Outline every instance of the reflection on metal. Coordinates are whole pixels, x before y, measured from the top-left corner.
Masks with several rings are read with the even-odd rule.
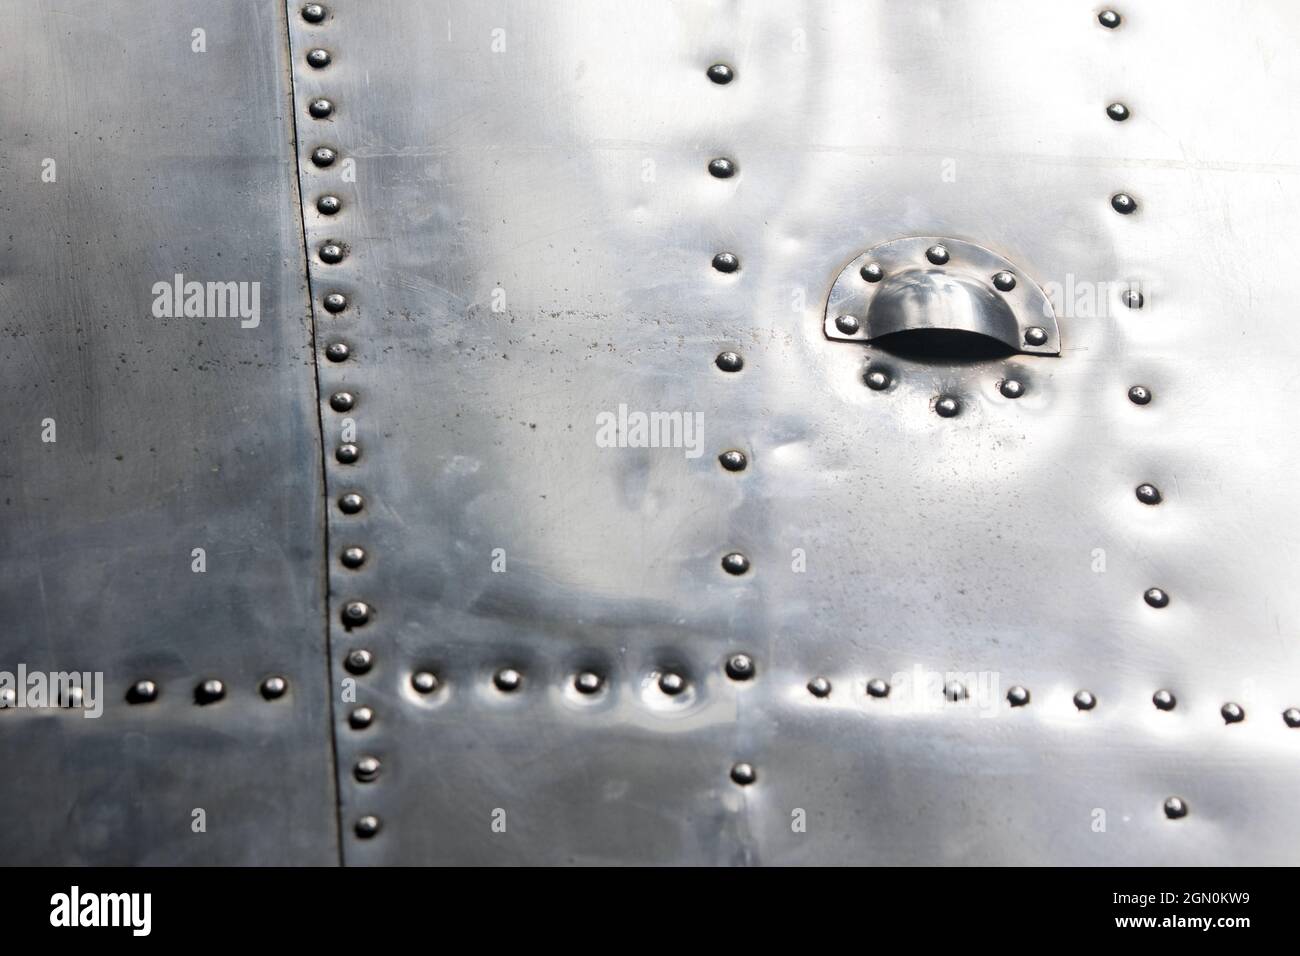
[[[1036,355],[1059,355],[1060,342],[1054,310],[1045,293],[1005,258],[972,243],[937,237],[896,239],[871,248],[848,265],[837,278],[828,297],[825,319],[825,335],[837,341],[875,341],[895,335],[925,335],[932,332],[969,334],[998,342],[1008,351]]]
[[[19,663],[105,673],[103,717],[21,709],[13,687],[0,686],[0,834],[8,858],[26,862],[271,863],[1296,863],[1300,829],[1291,798],[1300,785],[1300,595],[1290,558],[1300,543],[1292,497],[1300,447],[1288,402],[1300,343],[1276,251],[1300,246],[1297,6],[1262,2],[1231,21],[1171,0],[1115,11],[1045,2],[864,4],[856,0],[665,3],[365,0],[203,6],[204,53],[180,4],[0,0],[0,215],[8,225],[0,286],[9,427],[1,434],[0,671]],[[261,321],[151,312],[151,287],[175,278],[258,283]],[[602,441],[599,422],[656,414],[699,425],[676,441]],[[84,710],[91,699],[74,688],[57,699]],[[58,442],[38,440],[43,420],[58,420]]]
[[[1283,795],[1300,784],[1299,735],[1284,719],[1300,652],[1278,636],[1300,621],[1300,597],[1278,559],[1295,537],[1281,481],[1226,497],[1237,476],[1293,474],[1300,456],[1285,410],[1269,396],[1289,375],[1276,353],[1295,351],[1290,296],[1276,280],[1275,248],[1296,241],[1297,174],[1279,160],[1300,131],[1285,97],[1300,68],[1282,52],[1300,13],[1262,4],[1254,24],[1188,15],[1185,4],[1150,2],[1122,18],[1060,4],[1015,3],[994,18],[979,4],[743,3],[721,15],[709,5],[456,3],[441,21],[414,0],[377,5],[337,0],[324,23],[291,22],[308,248],[335,242],[347,257],[310,263],[317,322],[352,350],[347,362],[318,361],[323,419],[330,439],[342,423],[330,397],[346,391],[364,454],[353,466],[327,461],[328,498],[365,497],[329,514],[331,542],[367,549],[363,567],[331,562],[333,676],[351,677],[358,633],[369,651],[355,703],[335,713],[346,862],[1294,862],[1298,832]],[[593,440],[597,414],[620,407],[701,414],[705,445],[696,459],[670,448],[603,448]],[[1261,389],[1207,389],[1227,363],[1261,378]],[[987,344],[975,360],[934,347],[945,332]],[[1205,282],[1230,260],[1251,295],[1248,317],[1232,284]],[[1232,59],[1235,89],[1182,65]],[[365,631],[346,633],[345,601],[375,609]],[[384,762],[372,783],[353,773],[367,756]],[[1262,438],[1259,453],[1240,447],[1240,422]],[[1175,825],[1163,808],[1173,794],[1190,810]],[[1151,705],[1158,689],[1178,695],[1175,711]],[[322,70],[303,58],[314,47],[333,54]],[[1144,483],[1163,493],[1156,508],[1133,490]],[[310,160],[320,145],[338,154],[327,168]],[[310,118],[310,102],[331,101],[328,120]],[[1225,700],[1248,716],[1226,724]]]

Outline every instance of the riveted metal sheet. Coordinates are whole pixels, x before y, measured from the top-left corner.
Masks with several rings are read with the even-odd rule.
[[[326,681],[320,454],[305,268],[294,167],[287,32],[283,9],[271,4],[24,2],[0,3],[0,320],[4,342],[0,591],[0,670],[101,672],[102,716],[89,720],[76,710],[0,709],[0,840],[7,863],[329,863],[339,858]],[[172,297],[153,288],[183,282],[237,282],[234,301],[203,300],[202,315],[167,315]],[[223,682],[224,698],[200,707],[194,689],[207,679]],[[129,704],[125,693],[138,679],[155,682],[156,700]],[[274,674],[288,682],[284,694],[268,701],[258,687]]]
[[[322,403],[339,390],[355,397],[345,416],[324,405],[327,448],[355,442],[360,459],[326,467],[330,498],[360,492],[361,512],[330,511],[330,547],[364,546],[365,564],[330,570],[335,679],[354,680],[365,729],[336,714],[345,856],[351,862],[1296,862],[1297,733],[1280,716],[1298,702],[1292,484],[1298,464],[1288,387],[1297,340],[1282,260],[1297,238],[1295,11],[1287,4],[1140,3],[1109,30],[1090,3],[580,3],[370,4],[336,0],[321,24],[291,18],[308,245],[338,244],[345,259],[311,264],[318,319],[350,355],[320,364]],[[1053,297],[1062,354],[995,358],[900,355],[824,338],[826,298],[842,268],[872,246],[904,236],[946,236],[994,251]],[[700,415],[699,445],[602,448],[598,424],[656,411]],[[738,650],[757,662],[752,680],[730,680],[723,662]],[[570,683],[585,668],[606,675],[603,692],[587,698]],[[688,692],[672,698],[655,681],[666,668],[686,676]],[[360,647],[374,654],[370,669],[352,675],[343,655]],[[342,618],[348,601],[366,602],[368,622],[350,630]],[[304,105],[321,96],[336,104],[328,120],[310,121]],[[346,294],[349,307],[328,317],[318,306],[328,292]],[[419,671],[435,673],[439,688],[423,695],[410,682]],[[492,683],[502,666],[523,675],[511,692]],[[718,466],[726,449],[748,456],[741,472]],[[383,769],[362,783],[353,768],[367,756]],[[944,700],[944,680],[964,683],[966,702]],[[340,197],[340,213],[314,212],[320,194]],[[1228,725],[1218,711],[1233,700],[1248,719]],[[723,350],[742,355],[737,373],[714,365]],[[754,783],[731,780],[735,762],[753,764]],[[1175,692],[1174,711],[1152,706],[1159,688]],[[1134,494],[1145,481],[1161,490],[1154,507]],[[1161,808],[1174,795],[1190,810],[1173,820]],[[338,151],[329,167],[310,163],[320,145]],[[749,559],[742,575],[723,570],[731,552]],[[819,674],[832,684],[825,698],[804,689]],[[728,84],[705,75],[716,62],[733,68]],[[1012,684],[1029,692],[1023,707],[1003,700]],[[307,50],[327,49],[329,66],[310,67]],[[870,679],[889,681],[889,697],[867,694]]]

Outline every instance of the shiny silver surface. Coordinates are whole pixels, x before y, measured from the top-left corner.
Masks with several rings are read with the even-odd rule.
[[[331,499],[353,488],[367,497],[362,514],[330,513],[331,536],[364,544],[374,555],[359,572],[331,569],[332,601],[366,600],[375,665],[357,684],[375,723],[359,733],[337,716],[340,767],[374,753],[386,770],[373,785],[339,778],[344,821],[375,815],[383,830],[344,841],[348,862],[1296,862],[1297,831],[1285,797],[1298,784],[1297,738],[1277,715],[1296,701],[1294,525],[1287,489],[1300,461],[1283,394],[1297,343],[1275,252],[1297,239],[1295,11],[1272,3],[1226,22],[1203,4],[1142,3],[1107,30],[1090,4],[636,4],[459,3],[432,17],[422,4],[337,2],[325,27],[293,22],[296,101],[329,97],[337,112],[299,143],[308,239],[351,249],[338,266],[311,265],[314,295],[337,289],[352,303],[338,319],[316,316],[351,345],[355,361],[321,368],[321,399],[347,389],[365,458],[326,470]],[[1014,295],[1041,289],[1059,322],[1060,357],[903,356],[825,340],[826,297],[847,263],[899,236],[974,244],[1013,265]],[[599,446],[596,416],[627,409],[702,414],[702,450]],[[323,143],[355,162],[355,182],[305,161]],[[723,666],[737,652],[755,660],[756,678],[733,682]],[[1161,809],[1171,792],[1197,809],[1173,827]],[[334,54],[326,70],[306,68],[300,52],[320,45]],[[731,449],[748,456],[744,472],[720,470],[713,459]],[[604,674],[598,695],[575,694],[574,674]],[[1251,716],[1228,728],[1217,711],[1231,697]],[[438,692],[419,696],[410,675],[437,672]],[[1134,498],[1143,481],[1165,491],[1158,509]],[[1192,62],[1232,63],[1230,88],[1217,71],[1186,69]],[[523,675],[511,694],[492,683],[503,667]],[[1159,688],[1178,693],[1177,711],[1151,707]],[[324,218],[311,203],[338,194],[343,210]],[[743,553],[748,573],[728,575],[719,559]],[[728,779],[738,763],[758,770],[745,788]],[[1174,599],[1156,610],[1142,596],[1157,585]],[[948,678],[969,689],[960,703],[942,699]],[[1119,192],[1139,200],[1129,216],[1110,207]],[[1121,124],[1104,111],[1119,100],[1133,111]],[[735,164],[730,178],[709,174],[719,156]]]
[[[1038,355],[1058,355],[1061,342],[1051,301],[1031,280],[1019,277],[1013,264],[979,245],[937,237],[913,237],[888,241],[864,252],[845,267],[830,290],[825,313],[825,334],[831,340],[868,342],[934,333],[957,333],[1005,347],[1007,351]]]
[[[12,425],[4,441],[4,654],[36,664],[105,669],[112,694],[102,720],[0,709],[0,759],[23,770],[0,783],[0,836],[27,861],[448,863],[1295,864],[1300,854],[1292,797],[1300,783],[1295,484],[1300,454],[1288,396],[1300,344],[1279,252],[1300,240],[1298,10],[1274,1],[1222,18],[1218,4],[1150,0],[1111,11],[1078,2],[668,2],[360,2],[147,6],[146,13],[67,0],[57,7],[7,3],[13,34],[0,39],[0,211],[8,223],[0,274]],[[262,323],[150,317],[149,284],[177,273],[262,282]],[[937,348],[928,332],[982,335],[988,348]],[[65,156],[57,186],[38,181],[44,156]],[[60,420],[57,445],[38,442],[47,416]],[[207,574],[190,573],[191,548],[207,547]],[[207,807],[208,832],[190,832],[190,808]],[[207,28],[208,53],[190,52],[194,25]]]
[[[3,0],[0,9],[0,323],[4,369],[0,381],[7,424],[0,436],[0,668],[103,673],[102,716],[47,709],[0,709],[0,844],[8,864],[328,864],[339,859],[325,664],[323,507],[310,319],[292,148],[291,93],[283,8],[270,4],[31,2]],[[189,281],[258,283],[260,318],[155,315],[153,285],[180,273]],[[264,699],[268,676],[286,681],[278,700]],[[46,418],[56,422],[55,442],[41,441]]]

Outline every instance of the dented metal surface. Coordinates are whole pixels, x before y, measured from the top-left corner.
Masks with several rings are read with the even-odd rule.
[[[321,26],[295,24],[299,47],[328,47],[333,63],[317,72],[294,60],[300,100],[327,95],[339,109],[302,138],[355,160],[355,184],[303,164],[305,193],[345,190],[339,215],[307,218],[310,243],[340,242],[352,251],[340,265],[312,264],[315,290],[342,289],[353,305],[332,328],[356,358],[322,372],[322,393],[355,392],[363,459],[327,469],[332,495],[358,488],[370,502],[362,515],[332,514],[331,539],[368,545],[364,569],[333,568],[331,593],[374,606],[364,630],[335,623],[334,646],[372,649],[377,664],[357,681],[375,722],[359,733],[338,717],[343,823],[371,815],[383,828],[344,839],[351,862],[573,861],[1171,862],[1292,860],[1295,828],[1282,796],[1296,779],[1284,755],[1300,744],[1280,716],[1292,699],[1294,597],[1284,555],[1295,542],[1282,482],[1232,495],[1233,476],[1288,474],[1296,463],[1275,349],[1295,348],[1270,256],[1295,204],[1294,113],[1281,96],[1282,59],[1248,56],[1251,44],[1295,35],[1294,15],[1275,6],[1237,31],[1170,5],[1152,5],[1108,31],[1089,5],[816,4],[642,5],[613,17],[597,5],[483,4],[435,17],[415,3],[364,10],[344,1]],[[946,237],[1004,258],[1060,315],[1043,356],[896,355],[834,346],[823,337],[824,298],[844,263],[897,236]],[[638,448],[636,414],[700,415],[699,443]],[[1187,75],[1178,63],[1242,57],[1232,94],[1211,74]],[[1227,726],[1219,706],[1245,696],[1260,717]],[[740,650],[757,662],[752,679],[730,679],[723,662]],[[385,763],[378,780],[360,783],[348,768],[370,754]],[[598,694],[575,693],[575,675],[594,669],[605,679]],[[1275,122],[1259,128],[1230,108],[1246,99]],[[1160,809],[1172,793],[1193,807],[1175,826]],[[1152,706],[1158,688],[1177,688],[1177,710]],[[1157,508],[1133,492],[1143,482],[1166,490]],[[503,666],[523,676],[508,692],[491,678]],[[1133,108],[1122,126],[1106,108],[1118,96]],[[1241,457],[1239,422],[1262,440]],[[434,672],[438,689],[422,694],[410,677]],[[618,422],[612,448],[600,443],[601,419]],[[726,451],[744,455],[743,471],[718,466]],[[681,677],[685,691],[665,693],[662,674]],[[945,677],[967,688],[946,701]]]
[[[266,126],[245,115],[223,162],[262,156],[261,178],[225,181],[198,214],[224,240],[194,252],[206,270],[226,248],[247,249],[229,197],[242,197],[281,279],[280,364],[239,374],[232,392],[259,397],[239,422],[273,457],[224,516],[237,538],[271,517],[284,521],[289,591],[252,562],[228,585],[255,622],[235,630],[247,675],[195,666],[207,642],[180,643],[195,681],[221,677],[227,695],[173,713],[237,736],[252,710],[230,706],[271,673],[268,624],[317,622],[292,662],[319,655],[312,709],[239,752],[295,747],[270,773],[301,801],[326,796],[346,863],[1295,863],[1300,837],[1288,799],[1300,780],[1293,519],[1289,491],[1300,462],[1287,396],[1297,340],[1277,257],[1299,237],[1297,12],[1276,2],[1225,19],[1208,3],[1146,2],[1111,19],[1085,3],[646,3],[613,11],[597,2],[288,3],[277,53],[268,39],[239,73]],[[136,595],[132,605],[214,627],[212,606],[174,587]],[[238,428],[174,398],[148,419],[233,440]],[[186,723],[146,739],[182,767],[202,765]],[[79,614],[34,632],[47,643],[83,624],[103,599],[87,591]],[[142,530],[147,542],[186,537],[184,520],[162,517]],[[286,86],[288,58],[300,197],[293,190]],[[978,335],[986,347],[936,347],[932,332]],[[36,506],[39,482],[22,472],[19,501]],[[317,790],[329,746],[337,752],[336,780]],[[93,242],[103,221],[86,213],[73,231]],[[115,214],[139,230],[175,219]],[[71,524],[84,537],[96,512],[81,510]],[[317,330],[312,375],[306,294]]]

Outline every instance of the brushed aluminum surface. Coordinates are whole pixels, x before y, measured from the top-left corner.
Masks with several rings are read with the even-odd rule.
[[[102,672],[102,717],[66,710],[0,709],[0,837],[4,862],[38,864],[327,864],[339,860],[326,675],[320,457],[309,311],[294,165],[284,9],[275,4],[28,2],[5,0],[0,12],[0,328],[3,334],[5,427],[0,437],[0,670]],[[174,296],[153,291],[177,276],[205,284],[201,316],[174,314]],[[250,308],[255,282],[258,310],[208,309],[208,282],[241,282]],[[155,682],[157,700],[130,704],[126,691],[142,679]],[[268,701],[259,685],[276,674],[288,683],[283,695]],[[195,689],[220,680],[220,699],[200,707]],[[43,442],[44,419],[55,420],[54,442]]]
[[[1290,387],[1298,351],[1284,257],[1300,238],[1298,10],[1289,5],[1142,0],[1107,30],[1087,3],[820,2],[336,1],[306,18],[297,4],[0,4],[0,313],[10,427],[1,435],[0,666],[104,671],[105,716],[0,709],[0,831],[9,861],[82,863],[1295,864],[1300,853],[1292,796],[1300,782],[1296,625],[1294,478],[1300,466]],[[981,283],[1009,262],[1017,282],[1007,301],[1049,300],[1055,318],[1039,355],[832,340],[836,281],[869,250],[905,238],[981,250]],[[258,282],[260,318],[156,315],[155,283]],[[887,317],[897,325],[945,326],[920,297]],[[157,700],[126,701],[139,680],[156,682]]]
[[[292,22],[297,103],[327,96],[338,108],[301,138],[302,157],[322,143],[354,161],[355,182],[302,161],[308,242],[347,245],[345,262],[311,265],[314,291],[343,290],[355,306],[329,322],[356,360],[321,367],[321,392],[355,392],[361,461],[328,467],[329,493],[364,492],[365,512],[330,516],[330,541],[370,549],[363,569],[331,568],[336,678],[348,647],[371,648],[377,664],[357,682],[375,723],[359,732],[337,717],[343,826],[372,813],[384,828],[366,839],[344,832],[349,862],[1295,863],[1299,736],[1279,716],[1298,699],[1292,479],[1299,465],[1289,389],[1297,340],[1280,259],[1297,238],[1295,9],[1285,4],[1140,3],[1107,31],[1090,3],[646,3],[363,4],[337,0],[325,25]],[[864,249],[899,236],[947,236],[992,249],[1055,298],[1062,354],[991,359],[897,356],[826,341],[822,315],[834,277]],[[599,422],[656,411],[702,416],[699,448],[600,447]],[[345,631],[339,603],[359,598],[375,610],[366,627]],[[573,674],[596,667],[608,677],[600,695],[573,693]],[[755,678],[736,683],[722,669],[736,650],[756,660]],[[365,754],[383,759],[380,778],[361,784],[350,769]],[[310,200],[324,191],[343,195],[338,216],[317,216]],[[687,692],[671,698],[656,683],[666,668],[687,676]],[[521,687],[506,694],[491,679],[501,666],[519,670]],[[409,685],[415,671],[436,672],[440,689],[425,696]],[[303,51],[318,44],[334,55],[327,70],[307,67]],[[752,763],[758,779],[742,788],[729,777],[733,763]],[[743,473],[718,467],[727,448],[749,456]],[[1029,704],[1012,709],[1001,697],[1014,684],[1029,689]],[[884,365],[889,388],[865,388],[863,372]],[[724,349],[744,357],[737,374],[714,367]],[[967,703],[945,702],[942,685],[963,680]],[[1236,700],[1249,717],[1227,726],[1218,711]],[[1134,496],[1143,481],[1164,493],[1154,508]],[[1191,810],[1174,822],[1161,809],[1176,794]],[[731,551],[751,562],[738,577],[721,569]],[[1161,687],[1177,693],[1173,712],[1151,704]],[[709,82],[713,63],[733,67],[731,83]],[[1131,194],[1137,210],[1121,216],[1110,197]],[[873,677],[892,683],[888,698],[864,692]],[[826,698],[804,688],[817,675],[833,684]],[[1118,99],[1132,111],[1120,124],[1105,109]],[[1162,609],[1143,600],[1153,586],[1171,598]],[[712,266],[719,252],[740,262],[729,274]],[[1131,288],[1144,292],[1143,309],[1121,304]],[[709,173],[717,157],[734,163],[729,177]]]

